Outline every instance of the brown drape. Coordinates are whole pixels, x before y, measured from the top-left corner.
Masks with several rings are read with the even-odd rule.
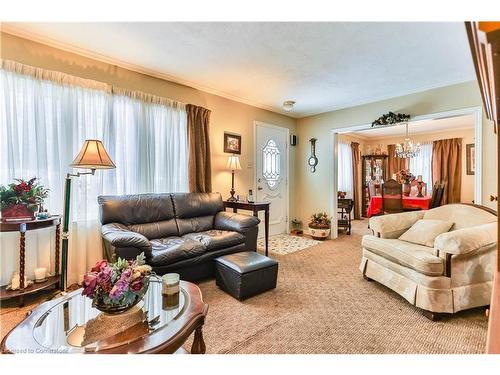
[[[212,187],[211,182],[211,158],[210,149],[209,130],[210,110],[190,104],[186,104],[189,151],[189,165],[188,169],[189,175],[189,188],[190,192],[211,192]]]
[[[361,219],[361,181],[359,175],[359,164],[360,160],[359,143],[355,142],[351,142],[352,158],[353,180],[353,188],[354,210],[354,219]]]
[[[461,152],[462,148],[462,138],[454,138],[450,139],[438,140],[433,142],[432,165],[432,178],[433,182],[441,182],[446,184],[443,194],[442,204],[455,203],[460,202],[461,198],[461,185],[462,163],[462,156]]]
[[[387,145],[388,155],[387,178],[387,180],[393,178],[393,174],[395,174],[403,169],[407,169],[409,168],[408,163],[408,159],[398,158],[395,155],[395,144],[389,144],[391,145]]]

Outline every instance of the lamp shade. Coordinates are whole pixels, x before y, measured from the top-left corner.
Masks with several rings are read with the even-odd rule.
[[[233,155],[229,156],[226,166],[227,169],[234,170],[241,170],[242,168],[239,159],[240,158],[236,155]]]
[[[86,140],[81,149],[79,153],[70,165],[70,166],[75,168],[90,169],[112,169],[117,168],[109,156],[104,146],[100,140]]]

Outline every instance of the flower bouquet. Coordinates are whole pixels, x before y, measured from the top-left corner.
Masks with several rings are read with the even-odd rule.
[[[403,169],[396,174],[399,183],[403,183],[403,195],[405,196],[409,196],[411,191],[411,182],[415,180],[417,178],[407,169]]]
[[[152,273],[151,267],[145,264],[143,252],[134,260],[128,261],[120,258],[114,263],[110,263],[105,260],[98,261],[91,271],[85,274],[82,284],[84,288],[82,295],[89,297],[93,300],[92,305],[99,310],[106,313],[113,314],[124,312],[137,304],[142,298],[148,289],[149,283],[149,278]]]
[[[417,178],[408,170],[410,169],[403,169],[396,173],[398,180],[399,183],[403,182],[407,184],[409,184]]]
[[[12,183],[6,186],[0,186],[0,207],[2,216],[2,220],[30,220],[34,219],[34,213],[44,201],[48,194],[49,190],[36,182],[38,178],[33,178],[28,181],[21,179],[15,179],[16,183]]]

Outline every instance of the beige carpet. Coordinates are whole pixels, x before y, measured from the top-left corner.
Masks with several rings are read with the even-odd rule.
[[[419,311],[393,292],[374,282],[365,281],[358,270],[361,235],[367,232],[366,222],[355,222],[352,236],[342,235],[339,239],[283,256],[272,255],[280,262],[278,288],[240,303],[217,288],[213,280],[202,282],[200,286],[205,300],[210,306],[204,330],[204,336],[208,353],[483,353],[485,344],[487,323],[483,308],[462,312],[438,322],[433,322],[423,317]],[[2,337],[14,324],[21,320],[27,309],[5,308],[1,308]]]

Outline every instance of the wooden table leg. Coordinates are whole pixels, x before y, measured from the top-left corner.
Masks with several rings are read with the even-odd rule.
[[[206,350],[206,347],[203,339],[202,328],[200,325],[195,331],[195,333],[193,343],[191,349],[191,353],[194,354],[205,354]]]
[[[20,228],[20,254],[19,273],[20,289],[21,293],[24,290],[25,286],[24,280],[25,276],[25,239],[26,225],[21,223]],[[24,306],[24,299],[22,295],[19,298],[19,305],[20,307]]]
[[[237,213],[237,208],[235,207],[232,208],[233,212],[233,213]]]
[[[269,208],[266,208],[265,211],[265,255],[268,256],[268,249],[269,231]]]

